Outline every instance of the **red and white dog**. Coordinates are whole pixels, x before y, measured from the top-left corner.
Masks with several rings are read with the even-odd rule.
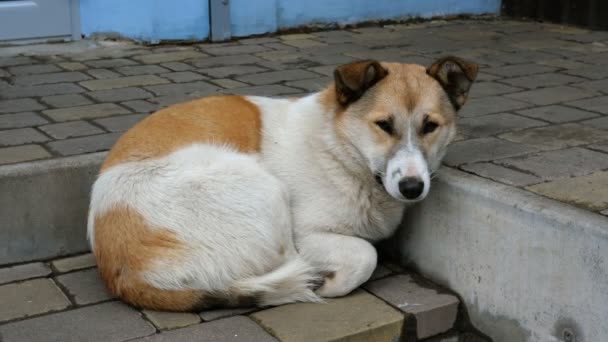
[[[390,236],[400,223],[406,204],[422,200],[429,191],[431,174],[438,168],[448,145],[455,135],[456,112],[465,102],[469,89],[477,74],[477,66],[454,57],[445,57],[427,68],[417,65],[363,61],[341,66],[336,69],[334,82],[322,91],[299,99],[277,99],[261,97],[225,96],[208,97],[166,108],[148,117],[123,135],[110,152],[93,187],[88,223],[88,234],[102,278],[113,294],[135,306],[159,310],[188,311],[216,306],[273,305],[299,301],[316,302],[321,298],[346,295],[368,279],[376,266],[377,254],[371,243]]]

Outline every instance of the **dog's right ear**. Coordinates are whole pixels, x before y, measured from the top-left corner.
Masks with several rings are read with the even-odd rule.
[[[356,101],[371,87],[388,75],[388,71],[381,66],[379,62],[370,60],[351,63],[337,67],[334,73],[335,85],[337,101],[344,107],[351,103]]]

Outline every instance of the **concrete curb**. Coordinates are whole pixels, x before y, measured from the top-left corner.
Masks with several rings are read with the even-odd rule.
[[[86,217],[89,201],[89,193],[98,169],[106,154],[105,152],[72,157],[0,166],[0,238],[0,265],[11,264],[72,254],[88,250],[86,239]]]
[[[608,341],[608,327],[604,322],[608,321],[608,284],[608,218],[524,191],[452,169],[443,168],[428,199],[409,210],[395,242],[401,253],[403,262],[412,266],[426,277],[460,294],[473,324],[496,341],[563,341],[566,335],[574,334],[577,341]]]

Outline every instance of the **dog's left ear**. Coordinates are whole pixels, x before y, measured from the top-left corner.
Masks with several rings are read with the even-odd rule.
[[[455,109],[458,110],[463,106],[467,98],[469,90],[478,73],[478,65],[453,56],[448,56],[438,60],[427,69],[427,74],[436,79],[441,85],[448,95]]]
[[[356,101],[371,87],[388,75],[388,72],[378,61],[361,61],[339,66],[334,72],[335,85],[337,100],[341,106],[345,106]]]

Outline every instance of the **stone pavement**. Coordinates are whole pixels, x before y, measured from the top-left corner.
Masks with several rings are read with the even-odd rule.
[[[0,58],[0,165],[108,150],[122,132],[154,110],[194,97],[222,93],[250,94],[275,96],[299,95],[318,90],[328,83],[336,65],[360,59],[372,59],[428,64],[440,56],[451,53],[481,63],[479,81],[472,90],[471,98],[460,115],[460,133],[445,161],[447,165],[503,183],[518,187],[608,216],[608,32],[594,31],[556,25],[498,19],[444,21],[253,38],[219,44],[140,46],[126,43],[78,52],[71,48],[54,54],[35,51],[17,56]]]
[[[459,300],[453,295],[391,263],[379,266],[369,282],[363,288],[343,298],[327,300],[327,304],[294,304],[264,309],[249,308],[229,310],[211,310],[198,313],[173,313],[134,309],[112,298],[105,289],[95,268],[95,262],[91,253],[67,258],[0,268],[0,341],[6,342],[135,341],[301,341],[396,341],[401,340],[412,341],[433,337],[432,341],[458,341],[481,342],[485,340],[473,331],[458,312]]]

